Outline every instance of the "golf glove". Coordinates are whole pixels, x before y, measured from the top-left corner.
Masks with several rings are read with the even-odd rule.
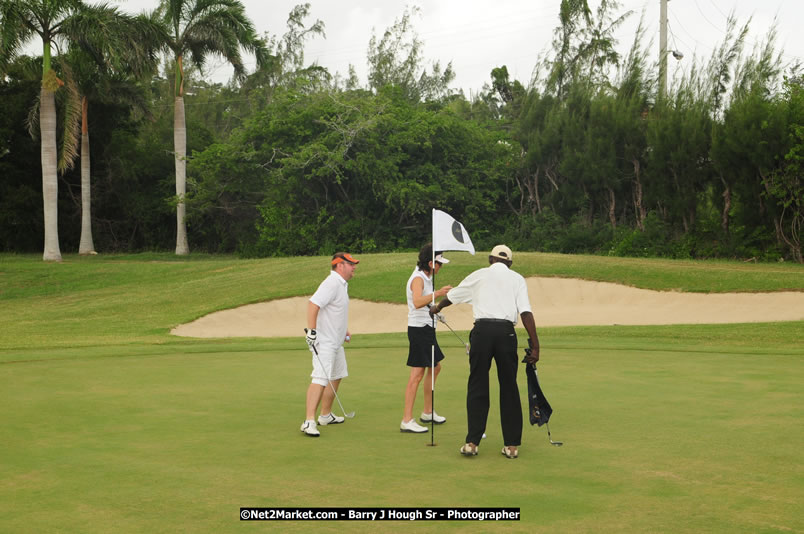
[[[305,338],[309,348],[312,350],[315,350],[316,340],[317,342],[317,334],[315,329],[310,329],[304,328],[306,334]]]

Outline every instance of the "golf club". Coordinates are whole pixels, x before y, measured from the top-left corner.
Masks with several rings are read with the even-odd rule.
[[[559,447],[563,445],[563,441],[554,441],[552,440],[548,423],[545,423],[545,424],[547,428],[548,438],[551,444]]]
[[[466,348],[466,354],[469,354],[470,350],[470,348],[469,344],[464,343],[460,337],[450,326],[446,321],[442,314],[436,314],[436,316],[440,322],[441,322],[446,325],[449,329],[458,339]]]
[[[327,379],[327,381],[331,388],[345,418],[353,418],[356,416],[354,411],[347,413],[344,408],[330,379],[325,367],[319,357],[315,345],[309,345],[312,349],[316,359],[324,372]],[[307,332],[307,329],[304,330]]]

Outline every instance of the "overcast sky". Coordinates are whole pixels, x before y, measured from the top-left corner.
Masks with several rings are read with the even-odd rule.
[[[354,65],[362,83],[366,82],[366,61],[368,44],[373,31],[379,36],[399,18],[407,5],[419,5],[421,13],[414,23],[428,61],[439,60],[443,68],[450,60],[457,75],[451,87],[477,92],[490,78],[490,70],[505,64],[511,77],[527,84],[540,55],[550,47],[554,29],[558,24],[558,0],[310,0],[311,8],[307,26],[318,18],[326,24],[326,39],[317,38],[307,43],[305,59],[328,68],[331,73],[347,74],[349,64]],[[775,17],[777,21],[778,49],[783,50],[785,62],[804,61],[804,0],[668,0],[669,48],[681,51],[685,57],[682,61],[669,60],[671,77],[677,69],[689,68],[691,57],[708,58],[717,44],[724,39],[727,16],[733,11],[741,25],[753,17],[748,42],[749,49],[764,39]],[[651,49],[658,58],[659,0],[621,0],[622,12],[630,10],[634,12],[618,34],[620,42],[618,49],[625,55],[631,44],[635,29],[643,12],[648,37],[655,38]],[[255,22],[258,32],[281,36],[286,30],[287,15],[294,6],[303,2],[292,0],[243,0],[248,16]],[[157,0],[117,0],[122,9],[135,13],[156,8]],[[232,71],[212,59],[207,74],[211,81],[226,82]],[[254,58],[248,58],[247,63],[253,70]],[[590,0],[590,5],[597,7],[599,0]]]

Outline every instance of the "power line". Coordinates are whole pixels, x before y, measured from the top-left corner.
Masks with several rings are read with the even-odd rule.
[[[701,15],[710,25],[721,33],[725,33],[722,28],[720,28],[709,20],[701,8],[698,2],[698,0],[695,0],[696,7],[697,7],[699,12]]]
[[[728,18],[728,16],[720,10],[714,0],[709,0],[710,2],[715,8],[724,18]]]
[[[714,49],[707,45],[697,40],[693,35],[689,33],[681,22],[675,14],[671,12],[671,14],[678,24],[679,27],[691,38],[693,42],[710,51],[713,51]],[[687,47],[694,50],[697,47],[692,47],[685,43],[684,43]]]
[[[696,6],[703,19],[710,25],[719,32],[720,35],[725,35],[727,34],[726,30],[712,22],[706,15],[697,0],[695,0]],[[778,53],[789,60],[801,61],[801,57],[787,53],[783,50],[779,50]],[[705,45],[699,41],[687,31],[679,21],[679,24],[684,31],[698,44],[711,51],[715,50],[711,46]],[[752,37],[747,38],[755,48],[762,46],[761,42]],[[714,4],[713,0],[710,1],[724,19],[728,20],[730,16],[725,14]],[[673,13],[674,18],[678,21],[678,17]]]

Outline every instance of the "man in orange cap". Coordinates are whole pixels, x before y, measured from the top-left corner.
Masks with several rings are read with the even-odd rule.
[[[339,424],[344,422],[344,417],[337,416],[330,411],[341,380],[348,375],[343,343],[350,339],[347,323],[348,319],[348,282],[352,277],[359,261],[348,253],[339,252],[333,255],[331,262],[331,273],[320,285],[308,302],[307,317],[306,340],[312,353],[313,370],[311,374],[312,380],[306,395],[306,418],[301,427],[301,432],[311,437],[319,437],[315,416],[320,402],[321,412],[318,418],[318,425]]]

